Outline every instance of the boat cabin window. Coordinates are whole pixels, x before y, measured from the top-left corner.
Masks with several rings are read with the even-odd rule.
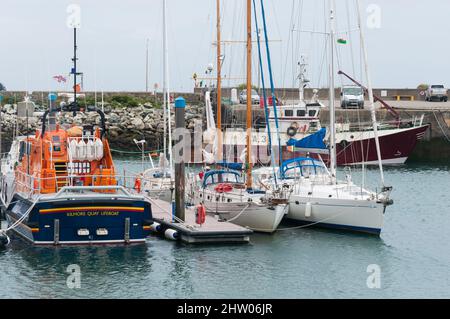
[[[218,173],[211,173],[206,175],[203,184],[205,186],[214,184],[225,183],[240,183],[240,177],[238,174],[234,173],[225,172],[222,172]]]
[[[315,117],[317,113],[317,111],[315,110],[309,110],[309,116],[311,117]]]
[[[308,177],[312,175],[322,175],[327,174],[327,171],[323,164],[314,159],[306,158],[301,160],[295,161],[284,165],[283,169],[283,173],[284,178],[294,178],[300,176],[304,177]]]
[[[285,110],[284,115],[287,117],[292,117],[294,114],[293,110]]]
[[[304,117],[306,115],[306,111],[304,110],[297,110],[297,116],[300,117]]]

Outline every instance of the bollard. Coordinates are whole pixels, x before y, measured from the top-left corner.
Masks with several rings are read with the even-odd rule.
[[[175,155],[178,157],[175,162],[175,215],[179,220],[185,221],[185,175],[184,150],[183,148],[180,154]],[[184,98],[180,97],[175,100],[175,122],[177,131],[183,131],[185,128],[185,110],[186,102]],[[184,143],[184,136],[177,134],[175,144]]]

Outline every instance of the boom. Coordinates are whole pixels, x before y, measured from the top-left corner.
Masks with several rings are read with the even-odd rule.
[[[398,112],[383,100],[379,97],[375,95],[373,95],[375,101],[379,101],[383,106],[383,107],[387,109],[390,114],[399,122],[400,120],[400,116]],[[368,89],[362,85],[343,71],[339,71],[338,73],[339,75],[343,75],[358,86],[359,86],[364,89],[365,92],[368,92]]]

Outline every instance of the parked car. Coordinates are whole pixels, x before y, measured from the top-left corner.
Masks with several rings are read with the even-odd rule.
[[[256,90],[252,89],[251,92],[251,98],[252,104],[260,104],[260,97]],[[241,104],[246,104],[247,102],[247,90],[245,89],[240,93],[239,98],[239,100]]]
[[[365,96],[364,91],[361,87],[357,86],[343,86],[341,89],[341,107],[344,108],[351,108],[351,107],[363,109],[364,107],[364,98]]]
[[[448,94],[447,89],[445,89],[444,85],[431,85],[426,91],[426,101],[434,101],[432,100],[438,101],[442,101],[447,102],[448,100]]]

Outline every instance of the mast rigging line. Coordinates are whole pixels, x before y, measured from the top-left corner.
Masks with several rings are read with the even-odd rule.
[[[380,177],[383,190],[386,188],[384,176],[380,145],[378,131],[378,125],[376,117],[373,92],[369,70],[368,61],[368,55],[363,31],[362,26],[362,20],[360,4],[358,0],[354,0],[357,7],[358,24],[360,31],[360,38],[361,46],[363,53],[363,58],[365,67],[365,71],[366,79],[368,90],[370,104],[370,108],[373,125],[373,129],[375,137],[375,141],[379,167],[380,173]]]
[[[298,62],[301,59],[302,53],[300,53],[300,49],[302,38],[300,33],[298,33],[296,39],[293,38],[293,42],[295,39],[296,43],[296,46],[294,50],[294,41],[293,44],[293,52],[297,52],[297,56],[296,57]],[[299,5],[296,22],[298,22],[298,26],[301,30],[301,28],[303,24],[303,14],[304,2],[305,1],[301,0]],[[297,75],[293,69],[293,80],[292,87],[295,87],[295,80],[296,82],[298,76]],[[292,57],[293,61],[292,67],[293,66],[295,65],[294,56]]]
[[[275,166],[275,158],[273,154],[272,139],[270,127],[270,123],[268,107],[266,92],[264,72],[263,67],[261,47],[260,38],[259,36],[257,37],[259,62],[261,80],[261,84],[263,89],[264,111],[266,120],[268,135],[269,145],[269,149],[272,163],[275,185],[278,189],[278,184],[276,171]],[[256,7],[256,2],[257,1],[253,0],[254,11],[256,28],[259,33],[259,28]],[[273,110],[276,111],[276,109]]]
[[[282,163],[282,155],[281,138],[279,132],[279,124],[277,111],[277,107],[273,77],[271,58],[269,45],[268,42],[268,36],[266,18],[264,4],[264,0],[260,0],[262,16],[263,23],[264,35],[266,42],[266,49],[267,61],[269,70],[269,74],[271,90],[273,109],[274,113],[277,137],[278,141],[279,157],[279,165],[283,164]]]
[[[246,140],[247,150],[246,154],[247,174],[247,178],[246,183],[247,189],[252,189],[252,146],[251,136],[252,122],[252,102],[248,95],[251,94],[252,86],[252,30],[251,25],[252,19],[251,4],[251,0],[246,0],[246,13],[247,21],[246,25],[247,41],[246,51],[247,51],[246,65],[247,73],[247,81],[246,85],[247,89],[247,101],[246,128],[247,132]]]

